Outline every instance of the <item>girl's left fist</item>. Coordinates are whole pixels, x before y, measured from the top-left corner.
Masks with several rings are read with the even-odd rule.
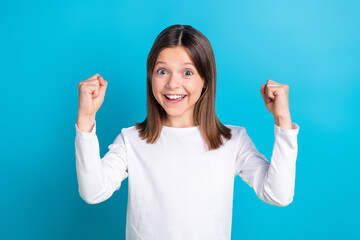
[[[289,106],[289,86],[285,84],[281,84],[269,79],[266,84],[262,84],[261,87],[260,91],[262,95],[265,105],[265,106],[270,113],[275,117],[286,117],[290,115]]]

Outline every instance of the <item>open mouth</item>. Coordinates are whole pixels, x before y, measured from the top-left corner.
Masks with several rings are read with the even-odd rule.
[[[173,99],[168,98],[165,94],[164,97],[165,98],[167,102],[172,103],[178,103],[182,101],[183,99],[187,97],[187,95],[183,95],[185,96],[179,98]]]

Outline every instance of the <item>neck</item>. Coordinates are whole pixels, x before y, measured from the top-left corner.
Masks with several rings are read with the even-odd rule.
[[[197,126],[194,122],[194,121],[189,122],[179,121],[174,121],[174,120],[172,121],[168,119],[166,121],[165,119],[164,125],[168,127],[181,128],[193,127]]]

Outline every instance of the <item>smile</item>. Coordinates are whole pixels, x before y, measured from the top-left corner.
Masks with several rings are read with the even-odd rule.
[[[164,95],[164,99],[165,98],[167,102],[172,103],[172,104],[181,102],[183,99],[187,97],[187,95],[186,95],[183,97],[176,99],[170,99]]]

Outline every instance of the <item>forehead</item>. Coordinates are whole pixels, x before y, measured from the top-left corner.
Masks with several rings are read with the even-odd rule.
[[[166,48],[162,50],[159,54],[157,58],[156,64],[159,63],[160,63],[167,64],[165,63],[171,64],[175,63],[180,64],[192,64],[192,60],[186,49],[184,47],[178,46],[179,47],[170,48]]]

